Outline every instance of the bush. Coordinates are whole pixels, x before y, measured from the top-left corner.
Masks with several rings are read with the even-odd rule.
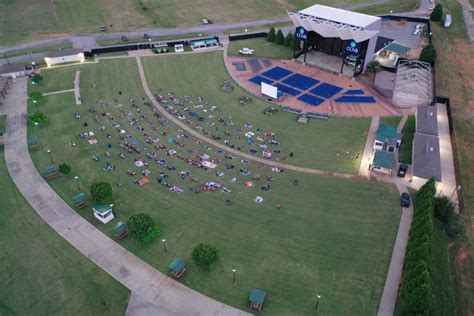
[[[267,41],[270,42],[275,42],[275,36],[276,38],[275,32],[276,34],[275,28],[272,26],[269,31],[268,35],[267,36]]]
[[[159,234],[159,230],[156,226],[152,218],[147,214],[142,213],[138,213],[131,216],[128,221],[129,230],[132,236],[142,243],[148,243],[154,240]]]
[[[29,124],[36,125],[40,124],[46,121],[46,117],[44,114],[44,113],[39,112],[35,112],[35,113],[30,116],[29,116],[28,120]]]
[[[31,92],[29,96],[33,103],[39,103],[41,102],[43,98],[43,94],[41,92],[35,91],[33,92]]]
[[[439,22],[442,20],[443,14],[443,9],[441,4],[437,4],[433,10],[430,16],[430,20],[434,21]]]
[[[457,237],[462,233],[462,226],[461,222],[457,219],[451,219],[449,223],[446,226],[446,235],[452,238]]]
[[[367,71],[375,73],[379,72],[383,69],[382,68],[381,64],[377,61],[373,61],[369,63],[367,67]]]
[[[31,78],[32,84],[37,84],[41,83],[41,82],[43,79],[43,77],[39,74],[34,74]]]
[[[66,175],[70,174],[71,170],[70,164],[69,166],[67,163],[63,163],[59,165],[59,172],[65,175]]]
[[[278,45],[283,45],[285,40],[284,36],[281,30],[282,29],[279,29],[276,35],[275,42]]]
[[[207,244],[200,243],[193,249],[192,253],[192,257],[195,264],[208,272],[210,270],[212,265],[219,260],[219,250],[214,246]]]
[[[107,182],[97,182],[97,181],[92,184],[90,189],[91,197],[92,201],[98,204],[109,204],[113,203],[113,195],[112,186]]]
[[[448,223],[451,217],[454,212],[454,206],[452,202],[450,201],[448,197],[439,197],[435,199],[434,214],[436,218],[440,220],[444,223]]]
[[[434,45],[430,44],[423,48],[420,54],[420,60],[423,61],[431,63],[435,62],[435,61],[437,57],[437,53],[435,48]]]
[[[291,31],[290,30],[286,37],[284,43],[285,46],[287,47],[291,47],[293,39],[293,35]]]
[[[291,48],[295,51],[299,51],[301,49],[301,45],[299,40],[294,36],[293,37],[291,45]]]

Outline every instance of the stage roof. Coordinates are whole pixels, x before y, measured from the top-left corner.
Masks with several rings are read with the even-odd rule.
[[[358,13],[341,9],[316,4],[303,10],[299,11],[299,13],[315,17],[317,18],[330,20],[338,23],[347,24],[359,27],[364,28],[377,21],[381,19],[379,17]]]

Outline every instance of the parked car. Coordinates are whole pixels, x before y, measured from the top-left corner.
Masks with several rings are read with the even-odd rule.
[[[402,178],[405,177],[406,174],[408,169],[409,168],[407,164],[400,164],[397,174],[397,176]]]
[[[202,24],[206,25],[209,24],[209,20],[207,18],[203,18],[202,20]]]
[[[208,24],[213,24],[213,21],[209,19],[208,20]]]
[[[256,52],[252,49],[248,48],[243,47],[245,48],[243,48],[239,50],[239,54],[244,55],[252,55]]]
[[[123,41],[128,41],[129,40],[127,36],[122,36],[121,39]]]
[[[401,198],[401,206],[406,208],[410,207],[410,196],[407,192],[403,192],[405,193],[402,193]]]
[[[103,32],[106,32],[107,31],[107,27],[104,25],[102,25],[100,29],[102,33]]]
[[[148,39],[151,37],[146,33],[143,35],[144,39]]]

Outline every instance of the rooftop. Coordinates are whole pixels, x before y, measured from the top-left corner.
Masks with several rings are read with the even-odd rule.
[[[364,28],[381,19],[379,17],[363,14],[345,10],[322,5],[317,4],[312,6],[298,12],[298,13],[311,16],[322,19],[330,20],[335,22],[340,23],[357,26],[358,27]]]
[[[395,127],[383,124],[380,124],[376,134],[376,140],[383,142],[386,142],[391,139],[400,140],[401,140],[402,136],[400,133],[398,133]]]
[[[388,169],[392,169],[395,165],[395,156],[393,152],[390,152],[377,150],[376,152],[375,150],[374,158],[372,164],[377,167]]]
[[[416,120],[416,129],[417,133],[421,133],[427,135],[438,136],[437,112],[437,107],[428,105],[420,105],[417,107]]]
[[[65,49],[48,52],[45,58],[52,58],[69,56],[76,55],[81,53],[85,53],[83,49],[76,48],[72,48],[70,49]]]
[[[431,177],[435,177],[436,181],[441,182],[442,178],[441,173],[440,150],[439,142],[439,138],[436,136],[428,135],[419,133],[415,133],[413,144],[413,176],[419,177],[425,179],[430,179]]]
[[[26,69],[24,64],[7,64],[0,67],[0,74],[5,74],[17,72],[24,71]]]

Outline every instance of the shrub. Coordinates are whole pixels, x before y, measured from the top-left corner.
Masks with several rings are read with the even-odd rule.
[[[423,61],[427,62],[432,63],[436,60],[437,57],[437,53],[435,48],[434,45],[430,44],[423,48],[420,54],[420,60]]]
[[[430,16],[430,20],[438,22],[442,20],[443,14],[443,9],[441,4],[437,4],[433,10]]]
[[[285,40],[284,36],[281,30],[282,29],[279,29],[276,35],[275,42],[278,45],[283,45]]]
[[[71,170],[70,164],[69,166],[67,163],[63,163],[59,165],[59,172],[65,175],[66,175],[70,174]]]
[[[290,30],[286,37],[284,43],[285,46],[287,47],[291,47],[293,39],[293,35],[291,31]]]
[[[35,112],[35,113],[30,116],[29,116],[28,120],[29,124],[36,125],[37,125],[46,121],[46,117],[44,114],[44,113],[39,112]]]
[[[129,230],[132,236],[142,243],[148,243],[154,240],[159,234],[159,230],[156,226],[152,218],[147,214],[142,213],[138,213],[131,216],[128,221]]]
[[[448,223],[454,211],[454,206],[452,202],[450,201],[448,197],[439,197],[435,199],[434,214],[436,218],[440,220],[444,223]]]
[[[267,36],[267,41],[270,42],[275,42],[276,32],[274,27],[272,26],[269,31],[268,35]]]
[[[207,244],[200,243],[193,249],[192,253],[192,257],[195,264],[208,272],[210,270],[212,265],[219,260],[219,250],[215,246]]]
[[[301,49],[301,45],[299,40],[294,36],[293,37],[291,47],[294,51],[297,51]]]
[[[43,77],[39,74],[34,74],[31,78],[32,84],[37,84],[41,83],[41,82],[43,79]]]
[[[97,182],[97,181],[92,184],[90,189],[91,197],[92,201],[99,204],[109,204],[113,203],[113,195],[112,186],[107,182]]]
[[[457,219],[452,219],[446,226],[446,232],[447,236],[452,237],[458,237],[462,232],[462,226],[461,222]]]
[[[376,73],[381,71],[382,69],[382,68],[381,64],[377,61],[373,61],[369,63],[367,67],[367,70],[370,72]]]
[[[41,92],[35,91],[33,92],[31,92],[29,96],[33,103],[39,103],[41,102],[43,98],[43,94]]]

